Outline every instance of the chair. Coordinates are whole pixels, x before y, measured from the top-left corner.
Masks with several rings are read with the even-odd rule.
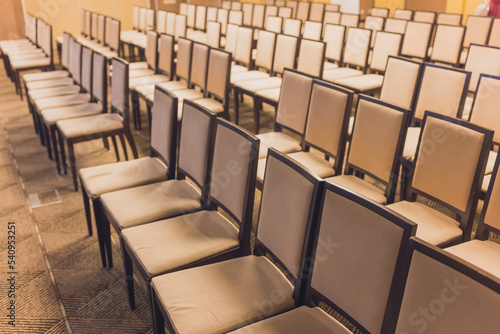
[[[326,180],[361,194],[378,203],[382,204],[394,202],[402,153],[410,111],[365,95],[360,95],[358,101],[350,145],[347,155],[344,174],[328,178]],[[379,188],[371,182],[363,179],[368,176],[384,188]]]
[[[222,1],[222,7],[223,9],[227,9],[227,10],[231,9],[231,2],[233,2],[229,0],[226,0]]]
[[[185,13],[186,17],[186,24],[187,28],[193,29],[195,27],[196,17],[196,5],[194,4],[187,4],[187,12]]]
[[[408,21],[404,19],[392,18],[387,18],[385,22],[384,31],[389,32],[399,33],[403,35],[405,34]]]
[[[439,25],[445,25],[460,26],[462,23],[462,14],[446,13],[438,13],[437,15],[436,24]]]
[[[146,283],[148,295],[150,291],[150,282],[154,277],[188,268],[200,266],[250,254],[250,239],[255,183],[256,158],[258,154],[258,140],[241,129],[220,119],[216,124],[215,141],[209,149],[211,165],[209,174],[204,175],[206,182],[210,182],[212,187],[206,194],[207,200],[212,202],[211,206],[205,205],[201,210],[138,226],[122,229],[125,270],[129,278],[127,279],[130,302],[132,309],[134,305],[132,270],[133,264],[137,265],[142,277]],[[199,169],[190,156],[179,160],[179,169],[188,168],[187,175],[191,177],[190,170]],[[192,111],[185,110],[186,120],[200,118],[203,111],[194,104],[188,106]],[[181,140],[184,150],[197,147],[200,143],[189,139],[191,132]],[[217,206],[233,219],[236,224],[216,210]],[[189,141],[191,146],[186,145]]]
[[[253,30],[248,27],[238,27],[237,36],[237,42],[234,54],[233,55],[233,63],[231,67],[231,73],[236,73],[247,72],[251,69],[252,61]]]
[[[470,240],[471,231],[489,151],[492,144],[493,132],[459,119],[426,111],[424,117],[420,138],[414,162],[405,164],[407,169],[403,171],[401,193],[403,197],[401,201],[388,207],[418,224],[417,236],[430,243],[441,247],[463,241]],[[436,210],[420,202],[416,202],[417,196],[422,196],[435,202],[450,210],[452,217]]]
[[[284,18],[292,18],[293,16],[293,10],[291,7],[287,7],[281,6],[283,7],[278,7],[278,16]]]
[[[240,11],[242,8],[242,3],[237,1],[232,1],[231,4],[231,10]]]
[[[219,48],[220,46],[221,34],[221,24],[220,22],[208,21],[207,23],[206,44],[211,47],[215,48]]]
[[[287,7],[292,8],[292,18],[296,18],[297,13],[297,9],[299,1],[287,1],[286,4]]]
[[[475,44],[486,45],[488,41],[490,34],[494,32],[492,28],[493,24],[493,19],[490,17],[479,16],[469,15],[467,18],[466,27],[467,27],[463,43],[464,50],[461,56],[461,64],[465,64],[467,56],[467,52],[471,44]]]
[[[284,20],[283,33],[283,34],[298,37],[302,36],[301,35],[302,23],[303,22],[297,19],[287,18]]]
[[[347,333],[352,333],[354,325],[359,333],[392,333],[394,324],[401,301],[401,292],[398,288],[410,258],[405,255],[410,239],[415,233],[416,225],[371,201],[336,185],[326,183],[320,201],[318,216],[318,226],[315,233],[305,286],[304,297],[302,301],[297,300],[294,309],[249,325],[231,333]],[[335,319],[331,316],[332,312],[340,314],[346,322]],[[352,325],[347,328],[347,320]],[[371,279],[365,280],[368,275]]]
[[[432,62],[448,64],[452,66],[459,66],[460,58],[462,51],[462,46],[466,29],[464,26],[442,25],[437,24],[434,42],[430,56],[430,61]]]
[[[327,24],[331,24],[338,25],[340,24],[341,13],[339,12],[330,12],[326,11],[324,15],[323,24],[324,31],[323,32],[323,36],[325,35],[326,27]]]
[[[418,22],[422,22],[434,24],[436,21],[437,14],[436,12],[426,11],[422,11],[416,10],[414,13],[413,17],[413,21]]]
[[[333,12],[340,12],[340,7],[342,7],[338,4],[325,4],[325,11],[328,12],[328,11]]]
[[[320,40],[322,36],[323,26],[322,21],[306,21],[304,24],[304,28],[302,36],[302,38],[306,39],[315,40],[319,41]]]
[[[332,24],[326,24],[324,33],[323,40],[326,44],[325,56],[326,60],[324,66],[324,70],[337,69],[342,63],[342,59],[345,36],[346,31],[346,27],[340,25]]]
[[[405,9],[395,9],[394,16],[394,18],[408,20],[412,20],[413,16],[413,10]]]
[[[268,26],[267,25],[268,17],[272,16],[275,17],[278,15],[278,7],[277,7],[273,5],[266,5],[264,16],[264,27]]]
[[[233,54],[235,54],[234,53],[236,49],[238,30],[239,26],[234,24],[229,23],[227,27],[227,29],[226,36],[224,42],[226,43],[222,43],[220,44],[224,44],[224,50]]]
[[[297,5],[296,13],[294,18],[301,20],[303,22],[304,22],[308,21],[309,17],[310,9],[310,3],[306,2],[299,1]]]
[[[252,25],[253,28],[263,29],[264,25],[264,21],[265,15],[264,17],[265,11],[265,6],[260,4],[255,4],[253,8]]]
[[[427,243],[419,238],[411,238],[410,243],[411,263],[408,270],[404,273],[405,278],[404,293],[395,332],[401,333],[417,331],[423,328],[429,333],[472,333],[478,330],[484,333],[495,332],[500,324],[498,318],[492,316],[492,310],[497,310],[500,305],[500,282],[498,278],[488,274],[463,260]],[[422,314],[419,310],[425,310]]]
[[[385,18],[380,16],[366,16],[365,21],[364,28],[366,29],[370,29],[372,32],[372,38],[371,42],[370,47],[373,48],[377,32],[383,30],[385,22]]]
[[[359,14],[354,14],[342,13],[340,21],[340,25],[342,25],[348,27],[353,27],[355,28],[359,26],[359,22],[360,18]]]
[[[158,276],[152,279],[151,287],[156,332],[162,334],[166,319],[169,330],[174,329],[178,332],[227,332],[247,324],[294,308],[295,300],[301,298],[304,277],[303,272],[312,231],[316,218],[314,214],[317,209],[318,193],[324,183],[316,176],[277,152],[270,152],[267,166],[266,179],[262,195],[254,253],[238,258]],[[263,309],[252,300],[272,300],[272,307]],[[211,314],[213,321],[208,322],[200,319],[205,318],[202,308]],[[193,287],[193,280],[197,281],[195,289],[186,290],[187,286]],[[181,307],[171,307],[179,302],[183,303]]]
[[[325,11],[325,4],[323,3],[316,3],[312,2],[310,6],[310,10],[308,20],[311,21],[323,22],[323,19]]]
[[[402,46],[401,55],[406,57],[419,59],[425,61],[428,56],[428,50],[430,45],[433,28],[433,24],[431,23],[412,21],[408,21],[407,24]]]
[[[173,35],[174,35],[176,41],[178,41],[180,37],[186,37],[186,30],[187,32],[186,24],[186,20],[187,20],[186,16],[182,15],[175,15],[175,22],[174,31]],[[171,32],[167,30],[167,34],[171,34]]]
[[[229,11],[228,20],[228,24],[233,24],[239,26],[241,26],[243,23],[243,12],[240,10],[234,10],[234,9]]]
[[[386,18],[389,17],[389,8],[372,7],[370,11],[370,15],[373,16]]]
[[[157,12],[156,25],[156,30],[159,34],[166,33],[166,20],[167,12],[162,10],[158,10]]]
[[[205,31],[206,29],[207,6],[200,5],[196,5],[196,18],[194,28],[197,30],[201,31]]]
[[[111,80],[111,112],[103,114],[59,121],[57,123],[58,141],[59,141],[61,157],[64,164],[64,170],[66,174],[65,143],[68,149],[69,163],[71,170],[75,191],[78,190],[76,158],[73,146],[78,143],[95,139],[99,139],[105,137],[120,136],[125,136],[132,150],[133,156],[136,160],[138,157],[137,150],[129,126],[129,112],[128,63],[122,59],[117,58],[112,60],[113,72],[113,76]]]
[[[216,7],[208,7],[207,10],[207,22],[210,21],[217,21],[217,14],[218,8]]]
[[[132,79],[136,78],[141,77],[151,76],[155,74],[157,68],[158,62],[158,32],[150,30],[147,34],[147,42],[145,50],[145,56],[146,62],[141,64],[136,65],[134,69],[130,69],[129,78]],[[144,65],[148,67],[140,68]]]
[[[267,21],[265,26],[265,30],[273,32],[278,34],[282,33],[283,23],[283,19],[282,17],[274,16],[269,16],[268,18],[267,16]]]
[[[253,3],[242,3],[242,9],[241,9],[243,13],[243,25],[247,27],[251,27],[252,25],[252,20],[254,5]]]
[[[226,30],[228,22],[229,14],[229,10],[225,9],[221,9],[219,8],[217,12],[217,23],[218,21],[221,25],[221,35],[224,36],[226,35]]]

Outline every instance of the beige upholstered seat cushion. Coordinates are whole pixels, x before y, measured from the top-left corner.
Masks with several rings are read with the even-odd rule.
[[[265,319],[237,330],[229,333],[240,334],[256,333],[263,334],[276,334],[280,333],[287,334],[320,333],[345,334],[353,333],[335,319],[318,307],[312,308],[305,306],[300,307],[276,316]]]
[[[159,302],[167,311],[174,329],[177,333],[223,333],[236,329],[241,326],[291,309],[295,306],[292,297],[293,287],[285,277],[270,261],[263,257],[249,256],[209,265],[180,271],[152,278],[152,285],[158,296]]]
[[[59,121],[73,118],[89,116],[98,114],[102,112],[102,105],[95,103],[88,103],[74,106],[66,107],[62,107],[50,109],[46,109],[41,112],[41,114],[45,122],[50,125],[57,123]]]
[[[188,89],[187,82],[183,81],[171,81],[167,82],[164,82],[158,85],[161,86],[163,88],[173,92],[175,91]]]
[[[22,76],[23,80],[25,83],[43,80],[48,80],[55,79],[66,78],[69,76],[69,72],[64,70],[57,70],[53,71],[36,73],[32,73],[26,74]]]
[[[125,241],[135,254],[150,276],[156,276],[194,263],[206,258],[237,248],[239,244],[237,228],[217,211],[202,211],[125,229],[122,234]]]
[[[200,194],[199,190],[185,180],[170,180],[146,185],[112,192],[101,195],[101,200],[103,205],[112,216],[121,228],[127,228],[158,220],[175,216],[200,208]]]
[[[19,69],[34,67],[43,66],[47,66],[51,64],[51,61],[49,57],[37,57],[33,59],[22,60],[16,61],[10,61],[12,62],[10,64],[12,68]]]
[[[147,62],[135,62],[133,63],[129,63],[129,71],[132,70],[147,69],[148,67],[148,66]]]
[[[324,66],[324,71],[328,70],[337,69],[339,67],[337,63],[333,63],[331,62],[325,61]]]
[[[408,129],[404,147],[403,152],[403,156],[405,159],[412,160],[414,159],[416,152],[421,131],[421,128],[417,127],[409,127]]]
[[[128,188],[135,187],[147,184],[166,180],[167,167],[158,159],[150,157],[143,158],[120,162],[84,168],[79,170],[79,174],[84,187],[89,195],[93,198],[97,198],[102,194]]]
[[[138,87],[152,84],[161,83],[169,80],[169,78],[165,76],[161,75],[149,75],[151,76],[137,77],[131,78],[129,81],[129,88],[132,89],[136,89],[136,87]]]
[[[200,105],[215,113],[219,113],[224,111],[224,107],[222,103],[211,98],[202,98],[200,99],[196,99],[195,102]]]
[[[260,96],[268,100],[278,103],[280,95],[281,89],[282,88],[271,88],[273,89],[269,89],[261,90],[257,91],[257,96]]]
[[[58,79],[54,79],[35,81],[26,83],[26,86],[28,90],[42,89],[59,86],[71,85],[75,84],[73,78],[60,78]]]
[[[380,88],[382,86],[383,78],[385,78],[381,75],[375,74],[369,74],[360,76],[353,77],[340,79],[335,81],[335,83],[344,86],[363,92]]]
[[[475,239],[452,247],[446,248],[447,251],[467,261],[499,278],[500,278],[500,244],[490,241],[483,241]]]
[[[385,204],[387,200],[385,196],[384,191],[378,188],[374,185],[362,179],[352,175],[341,175],[332,177],[326,179],[326,181],[336,184],[351,190],[369,198],[374,201],[381,204]]]
[[[144,96],[154,94],[155,86],[157,85],[153,84],[146,84],[144,85],[135,86],[134,89],[135,90],[136,90],[139,95]],[[186,89],[186,88],[187,87],[183,88]]]
[[[117,52],[115,51],[106,51],[102,50],[98,52],[103,55],[106,59],[110,59],[114,58],[119,57]]]
[[[485,173],[487,175],[492,173],[494,168],[496,159],[497,159],[497,155],[498,153],[494,151],[490,151],[487,162]]]
[[[266,78],[255,80],[245,81],[236,83],[235,86],[247,91],[254,93],[255,93],[260,90],[265,90],[274,88],[278,88],[280,87],[282,82],[282,78],[274,77],[268,77],[270,78]]]
[[[329,177],[334,175],[335,171],[333,168],[334,159],[326,160],[317,154],[309,152],[305,152],[301,151],[289,154],[288,155],[289,157],[297,161],[306,167],[320,177],[323,178]]]
[[[412,221],[418,224],[417,229],[416,236],[436,246],[440,246],[457,239],[461,237],[463,233],[459,227],[459,223],[455,220],[438,211],[418,202],[412,202],[402,201],[387,206],[388,207]]]
[[[107,113],[73,119],[64,120],[57,122],[58,129],[68,138],[77,137],[84,135],[88,135],[101,132],[119,129],[123,127],[123,121],[122,117],[116,114]]]
[[[43,89],[32,90],[28,91],[28,95],[30,100],[34,100],[52,97],[67,95],[71,95],[78,94],[81,88],[79,85],[69,85],[65,86],[60,86]]]
[[[233,62],[233,63],[231,67],[231,73],[240,73],[247,72],[249,71],[248,67],[242,65],[238,65]]]
[[[81,94],[66,95],[47,98],[38,99],[33,102],[38,110],[42,110],[75,105],[84,104],[89,102],[91,97],[90,94],[84,93],[79,93]]]
[[[491,174],[487,175],[485,175],[482,183],[481,190],[482,192],[486,193],[489,187],[491,180]]]
[[[269,133],[258,134],[257,136],[260,140],[259,159],[266,158],[267,154],[268,148],[272,147],[283,153],[290,153],[302,150],[301,149],[300,143],[295,139],[288,135],[281,132],[267,132]]]
[[[181,102],[185,99],[194,100],[200,99],[204,97],[204,94],[198,90],[192,89],[184,89],[186,90],[181,90],[175,91],[175,95],[178,99],[179,102]]]
[[[129,77],[130,79],[142,77],[151,76],[155,74],[155,71],[151,69],[145,68],[147,69],[142,69],[130,70],[129,73]]]
[[[352,77],[359,76],[363,75],[363,72],[361,71],[349,68],[339,68],[337,69],[327,70],[323,72],[323,80],[334,82],[340,79]]]
[[[271,76],[267,73],[262,71],[258,71],[254,70],[256,71],[251,71],[236,73],[232,73],[230,76],[230,84],[234,84],[246,81],[256,80],[259,79],[268,78]]]

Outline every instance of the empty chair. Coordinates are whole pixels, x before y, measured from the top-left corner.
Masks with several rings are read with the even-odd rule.
[[[466,28],[459,25],[455,26],[449,25],[437,25],[434,42],[430,56],[430,61],[447,64],[454,66],[458,66],[462,50],[462,46]]]
[[[428,57],[428,50],[430,45],[433,28],[433,24],[424,22],[419,22],[409,21],[407,24],[402,46],[401,55],[408,57],[424,60]]]
[[[325,4],[321,3],[317,3],[313,2],[310,6],[309,18],[308,19],[309,21],[313,21],[322,22],[323,20],[324,15],[325,11]]]
[[[296,13],[294,17],[297,19],[301,20],[303,22],[307,21],[309,18],[310,6],[311,4],[312,3],[299,1],[297,5]]]
[[[354,14],[342,13],[340,21],[340,25],[342,25],[348,27],[358,27],[360,18],[359,14]]]
[[[446,13],[438,13],[436,21],[437,26],[438,25],[449,25],[458,26],[462,24],[462,14]]]
[[[227,10],[231,9],[231,2],[233,2],[229,0],[226,0],[222,1],[222,8],[225,9],[229,9]]]
[[[465,35],[463,42],[463,46],[464,50],[461,56],[461,64],[465,64],[467,56],[467,52],[471,44],[478,44],[483,45],[487,44],[488,38],[490,36],[490,32],[493,33],[492,27],[492,23],[493,19],[490,17],[479,16],[469,15],[467,19],[466,26],[467,27]]]
[[[287,7],[292,8],[292,18],[296,18],[297,13],[298,1],[290,0],[292,1],[286,1],[286,5]]]
[[[231,10],[240,11],[242,8],[242,3],[238,1],[232,1],[231,4]]]
[[[335,12],[339,12],[340,10],[340,4],[325,4],[325,11]]]
[[[313,21],[306,21],[304,25],[304,29],[303,31],[302,38],[306,39],[317,40],[319,41],[321,39],[322,35],[323,28],[321,20],[317,22]]]
[[[241,9],[243,13],[243,25],[247,27],[253,26],[252,25],[252,20],[254,4],[252,3],[242,3],[242,5]]]
[[[281,17],[273,16],[269,16],[268,18],[267,16],[267,21],[265,26],[265,30],[273,32],[278,34],[281,33],[282,33],[283,27],[283,18]]]
[[[225,45],[224,46],[224,50],[226,51],[234,54],[236,48],[238,31],[238,26],[234,24],[228,24],[227,29],[225,40],[224,43],[220,43]]]
[[[210,21],[217,21],[217,11],[218,11],[217,7],[208,7],[207,10],[207,22]]]
[[[213,48],[218,48],[220,47],[221,37],[221,24],[220,22],[208,21],[207,24],[207,30],[205,42],[207,45]]]
[[[277,16],[278,12],[278,7],[271,5],[267,5],[265,9],[264,18],[264,27],[266,27],[267,23],[268,17],[273,16]]]
[[[430,23],[432,24],[436,22],[436,12],[424,11],[417,11],[419,10],[415,11],[413,17],[413,21],[419,22],[423,22]]]
[[[289,35],[297,37],[300,37],[301,33],[302,25],[302,21],[298,20],[299,19],[286,18],[284,21],[283,30],[283,34]]]
[[[326,24],[324,34],[323,40],[326,44],[326,48],[325,55],[326,60],[324,66],[324,70],[334,69],[340,67],[342,59],[345,36],[346,31],[346,27],[339,25],[330,24]]]
[[[206,31],[207,11],[207,7],[202,5],[197,5],[196,8],[196,14],[195,29],[202,31]]]
[[[328,24],[332,24],[339,25],[340,23],[341,13],[337,12],[325,12],[323,22],[323,30],[324,28],[323,35],[324,35],[326,29],[326,25]]]
[[[217,23],[218,21],[221,25],[221,35],[225,36],[226,32],[227,24],[228,24],[229,12],[227,9],[223,9],[219,8],[217,12]]]
[[[398,33],[405,35],[407,23],[408,21],[404,19],[391,18],[387,18],[385,22],[384,31]]]
[[[418,149],[413,163],[408,163],[408,171],[403,172],[402,189],[403,201],[388,206],[393,210],[418,224],[417,236],[430,243],[441,247],[470,239],[471,231],[489,150],[492,144],[493,132],[461,120],[427,111],[424,116]],[[451,214],[445,214],[436,209],[417,201],[417,195],[429,199],[448,209]],[[460,168],[456,168],[456,163],[460,161]]]
[[[229,11],[228,20],[228,24],[232,24],[240,26],[243,24],[243,12],[240,10],[231,10]]]
[[[238,73],[250,71],[252,60],[253,31],[250,27],[239,27],[237,33],[237,40],[236,49],[233,55],[233,63],[231,67],[231,73]]]
[[[149,76],[154,75],[157,67],[158,59],[158,32],[150,30],[147,34],[147,43],[145,51],[145,55],[146,61],[144,65],[147,65],[143,68],[136,66],[136,68],[130,69],[129,78],[133,79],[133,78]]]
[[[370,15],[375,16],[382,17],[386,18],[389,17],[389,9],[387,8],[373,7],[375,8],[371,8],[370,13]]]
[[[412,10],[404,9],[395,9],[394,16],[394,18],[408,20],[412,20],[413,16],[413,12]]]
[[[187,28],[191,28],[192,30],[195,26],[196,18],[196,5],[192,4],[187,4],[187,12],[185,13],[186,17],[186,24]]]
[[[292,18],[293,14],[293,9],[289,7],[280,6],[282,7],[278,7],[278,16],[284,18]]]
[[[365,21],[364,28],[372,30],[372,40],[370,45],[373,49],[373,47],[375,40],[376,34],[377,32],[382,30],[384,26],[385,22],[385,18],[384,17],[376,16],[366,16]]]
[[[255,4],[254,6],[252,20],[252,27],[261,29],[264,27],[265,11],[265,5]]]

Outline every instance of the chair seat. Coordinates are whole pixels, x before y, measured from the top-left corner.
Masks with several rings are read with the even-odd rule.
[[[282,82],[282,78],[274,77],[268,77],[270,78],[266,78],[254,80],[240,82],[235,85],[237,87],[249,92],[254,93],[255,93],[260,90],[265,90],[274,88],[278,88],[280,87]]]
[[[82,88],[78,85],[68,85],[66,86],[59,86],[43,89],[32,90],[28,91],[28,96],[32,101],[35,100],[65,95],[78,94]]]
[[[204,98],[204,94],[198,90],[192,89],[188,89],[184,90],[180,90],[174,92],[175,95],[178,99],[179,102],[182,102],[184,99],[195,100],[199,99]]]
[[[329,70],[340,68],[339,67],[337,63],[334,63],[326,61],[324,63],[324,71]]]
[[[36,81],[26,83],[26,86],[28,90],[44,89],[52,87],[71,85],[75,84],[73,78],[68,77],[66,78],[53,79]]]
[[[47,66],[51,65],[51,60],[49,57],[45,57],[41,58],[42,57],[38,57],[36,58],[27,60],[13,61],[12,60],[10,64],[12,68],[17,69],[25,69],[34,67],[38,67]]]
[[[493,174],[489,174],[484,176],[482,184],[481,189],[482,192],[486,193],[489,187],[491,180],[491,175]]]
[[[459,227],[459,223],[455,220],[438,211],[418,202],[412,202],[403,201],[388,205],[388,207],[417,224],[416,236],[434,245],[439,246],[446,244],[459,238],[463,235],[462,231]]]
[[[381,204],[385,204],[387,200],[385,196],[384,191],[380,189],[374,185],[358,177],[351,175],[341,175],[332,177],[326,179],[326,181],[336,184],[349,189],[362,195],[376,202]]]
[[[103,194],[133,187],[141,186],[147,184],[166,180],[167,168],[159,159],[151,157],[144,157],[138,159],[84,168],[80,169],[79,173],[82,184],[91,198],[94,199],[98,198]]]
[[[483,241],[475,239],[458,245],[447,248],[445,250],[465,260],[499,278],[500,278],[500,244],[490,241]]]
[[[101,195],[101,201],[103,205],[122,229],[176,216],[201,208],[199,190],[185,180],[169,180],[146,185],[112,192]]]
[[[102,114],[65,120],[57,122],[58,129],[68,138],[72,138],[86,135],[90,135],[119,129],[123,127],[123,121],[122,117],[116,114],[104,113],[106,114]]]
[[[354,125],[355,117],[353,116],[351,116],[349,120],[348,131],[348,135],[351,136],[352,134],[353,129]]]
[[[486,176],[487,175],[492,174],[497,156],[498,153],[494,151],[490,151],[489,154],[485,171]]]
[[[154,93],[155,88],[156,84],[147,84],[143,85],[135,86],[134,90],[140,95],[142,96],[146,96]]]
[[[363,75],[363,72],[361,71],[349,68],[336,68],[338,69],[333,69],[324,71],[323,74],[323,80],[334,82],[339,79],[352,77],[359,76]]]
[[[183,81],[172,81],[168,82],[164,82],[158,85],[165,89],[172,91],[172,92],[180,90],[184,90],[188,88],[187,82]]]
[[[255,135],[260,139],[259,160],[267,157],[268,148],[272,147],[285,154],[300,151],[301,149],[300,142],[288,135],[281,132],[270,132],[266,133],[260,134]]]
[[[403,156],[405,159],[412,160],[414,159],[416,152],[421,131],[422,130],[418,127],[409,127],[408,129],[404,147],[403,152]]]
[[[201,99],[197,99],[195,102],[200,105],[211,111],[215,113],[220,113],[224,111],[224,105],[220,102],[211,98],[203,98]]]
[[[101,54],[107,59],[111,59],[116,57],[120,57],[119,56],[117,52],[117,51],[101,49],[99,52]]]
[[[266,100],[275,102],[277,104],[279,100],[281,89],[281,87],[277,88],[274,88],[262,90],[257,91],[257,96],[259,96],[266,99]]]
[[[246,81],[256,80],[258,79],[269,78],[270,76],[268,73],[254,70],[255,71],[249,71],[237,73],[231,73],[230,78],[230,83],[234,85],[234,84]]]
[[[142,69],[130,70],[129,73],[129,79],[132,79],[142,77],[146,77],[151,76],[155,74],[155,71],[151,69],[145,68],[147,69]]]
[[[368,74],[360,76],[353,77],[340,79],[333,81],[337,84],[347,87],[351,88],[357,91],[362,92],[373,90],[381,88],[383,81],[384,76],[376,74]]]
[[[190,269],[184,270],[152,278],[152,285],[159,298],[161,304],[167,311],[175,332],[182,333],[223,333],[236,329],[241,326],[291,309],[295,306],[292,297],[293,287],[283,274],[267,258],[254,256],[244,257]],[[262,307],[257,301],[272,301],[272,307]]]
[[[249,71],[248,67],[240,65],[234,64],[234,61],[231,67],[231,73],[240,73],[247,72]]]
[[[150,276],[155,276],[172,271],[215,255],[235,249],[239,246],[238,229],[217,211],[203,211],[198,212],[125,229],[122,234],[124,241],[128,244]]]
[[[148,66],[147,62],[132,62],[134,63],[129,63],[129,70],[135,70],[144,69],[148,69],[149,65]]]
[[[33,82],[35,81],[48,80],[65,78],[69,77],[69,72],[64,70],[57,70],[53,71],[44,72],[36,73],[31,73],[23,75],[22,78],[25,83]]]
[[[81,94],[66,95],[48,98],[38,99],[34,101],[36,108],[41,111],[47,109],[51,109],[55,108],[75,105],[89,103],[91,97],[90,94],[79,93]]]
[[[46,109],[41,112],[41,114],[46,124],[52,125],[62,120],[88,116],[95,115],[101,113],[103,109],[101,105],[97,103],[88,103],[74,106],[66,107],[62,107],[50,109]]]
[[[134,90],[138,87],[144,86],[148,86],[152,84],[161,83],[169,80],[170,79],[166,76],[162,75],[153,75],[148,76],[131,78],[129,81],[129,88]]]
[[[147,43],[147,36],[143,35],[143,36],[132,39],[129,43],[133,45],[134,46],[144,49],[146,49]]]
[[[229,333],[233,334],[256,333],[263,334],[291,334],[314,333],[350,334],[353,334],[346,327],[318,307],[312,308],[305,306],[300,307],[276,316],[268,318],[263,320],[241,328]]]
[[[294,159],[322,178],[333,176],[335,174],[335,170],[333,168],[334,159],[326,160],[320,156],[316,154],[309,152],[305,152],[301,151],[293,153],[287,155],[291,158]]]
[[[41,49],[33,48],[14,48],[4,53],[8,55],[11,60],[12,58],[11,62],[17,62],[22,61],[35,60],[40,59],[45,57],[45,53]]]
[[[257,172],[256,179],[258,183],[259,184],[263,184],[264,180],[266,166],[267,160],[266,158],[263,158],[258,160]]]

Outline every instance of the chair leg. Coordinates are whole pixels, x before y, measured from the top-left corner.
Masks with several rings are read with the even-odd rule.
[[[110,227],[110,223],[102,210],[102,205],[100,211],[101,215],[101,228],[103,239],[104,244],[107,255],[107,261],[109,268],[113,268],[112,249],[111,236]]]
[[[152,128],[151,130],[152,122],[152,110],[151,105],[147,104],[147,108],[148,122],[149,134],[151,137]]]
[[[103,226],[107,223],[105,216],[103,219],[102,207],[101,203],[99,199],[93,199],[92,204],[94,212],[94,217],[95,221],[100,253],[102,263],[103,267],[107,266],[106,254],[105,235]]]
[[[126,278],[127,286],[127,291],[130,309],[135,311],[135,296],[134,291],[133,268],[133,263],[131,258],[124,246],[122,237],[121,240],[121,245],[123,257],[125,274]]]
[[[136,91],[132,90],[130,94],[131,94],[132,110],[134,125],[134,126],[136,130],[140,130],[141,128],[140,109],[140,105],[138,93]]]
[[[128,153],[125,141],[123,134],[120,134],[119,137],[122,147],[125,159],[126,160],[128,161],[129,160],[128,157]]]
[[[60,174],[61,174],[60,162],[59,158],[59,154],[57,146],[56,133],[55,125],[51,125],[48,130],[50,133],[52,144],[52,148],[54,156],[54,161],[55,159],[56,167],[59,175]],[[48,142],[47,147],[49,147],[49,143]]]
[[[255,129],[255,133],[258,134],[260,130],[260,112],[262,108],[263,103],[262,102],[259,98],[255,96],[254,99],[254,117]]]
[[[46,148],[47,150],[48,158],[51,160],[53,160],[52,150],[51,137],[49,133],[49,130],[44,122],[42,121],[40,125],[41,135],[43,136],[45,143]]]
[[[71,172],[75,191],[76,193],[78,190],[78,186],[77,177],[76,172],[77,174],[76,165],[76,157],[75,157],[73,144],[69,139],[67,143],[68,149],[68,153],[70,165]]]
[[[92,224],[91,215],[89,198],[87,193],[83,186],[83,184],[80,178],[80,182],[82,189],[82,194],[84,205],[85,214],[88,230],[89,237],[93,235],[92,227]]]
[[[61,163],[63,166],[65,176],[67,173],[67,166],[65,152],[64,141],[60,132],[58,131],[57,130],[58,136],[58,140],[60,149],[61,157]]]
[[[117,161],[120,161],[120,158],[118,149],[117,145],[116,138],[115,136],[111,136],[111,138],[115,152],[116,157]]]
[[[157,298],[153,288],[151,286],[151,298],[152,312],[154,324],[154,333],[157,334],[164,334],[165,332],[165,320],[158,304]]]
[[[234,96],[235,114],[235,124],[239,124],[239,96],[238,92],[236,88],[234,88]]]
[[[103,138],[103,143],[106,150],[109,150],[109,145],[108,138],[109,137],[105,136]]]
[[[138,154],[136,146],[132,135],[130,131],[130,129],[126,129],[124,133],[130,146],[132,150],[134,160],[138,158]]]

